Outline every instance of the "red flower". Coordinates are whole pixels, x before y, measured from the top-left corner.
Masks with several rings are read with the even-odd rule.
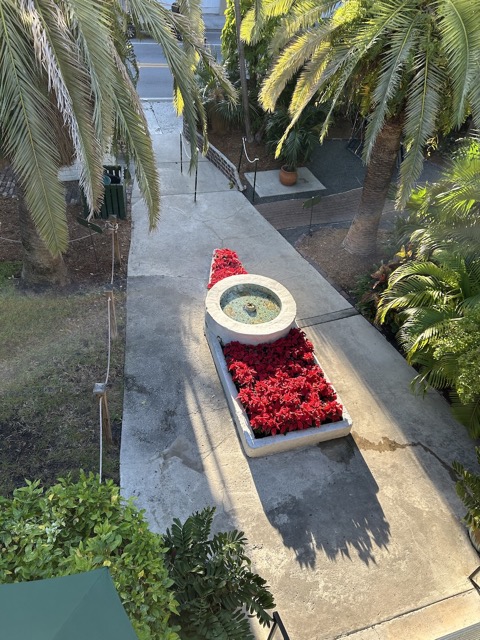
[[[225,248],[215,250],[211,269],[210,278],[207,288],[210,289],[218,282],[227,277],[234,275],[247,274],[247,273],[235,252]]]
[[[234,342],[227,344],[223,349],[228,368],[239,391],[238,398],[244,407],[255,435],[260,437],[304,429],[342,420],[342,407],[336,400],[336,395],[330,384],[325,380],[322,370],[314,361],[312,344],[299,329],[292,329],[287,336],[272,343],[253,346]]]

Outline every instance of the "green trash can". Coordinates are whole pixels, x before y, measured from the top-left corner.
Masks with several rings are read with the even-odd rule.
[[[121,219],[127,218],[126,207],[126,186],[125,181],[126,175],[126,168],[120,165],[104,165],[104,187],[105,191],[104,198],[100,212],[95,216],[104,219],[108,219],[111,215]],[[83,198],[83,211],[85,219],[89,214],[89,212],[84,195]]]

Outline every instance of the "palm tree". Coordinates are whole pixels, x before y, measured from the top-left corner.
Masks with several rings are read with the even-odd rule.
[[[264,16],[283,15],[282,23],[272,44],[278,56],[261,90],[261,101],[265,109],[273,111],[280,95],[288,82],[295,78],[295,88],[289,107],[292,127],[314,96],[321,103],[329,102],[329,115],[321,132],[321,141],[327,132],[329,121],[340,101],[349,100],[358,103],[368,122],[363,157],[367,167],[361,202],[344,243],[344,248],[351,253],[367,255],[375,250],[378,226],[402,141],[405,153],[400,169],[396,206],[403,208],[422,169],[425,145],[439,132],[445,133],[461,125],[470,110],[476,123],[480,122],[480,75],[478,62],[480,54],[480,4],[471,0],[317,0],[257,0],[251,16],[245,22],[243,34],[247,39],[254,37]]]
[[[22,239],[25,254],[24,277],[30,283],[64,283],[67,277],[62,257],[68,242],[65,197],[57,176],[59,167],[67,157],[78,160],[81,168],[80,183],[91,213],[98,209],[103,198],[102,161],[104,154],[115,141],[120,141],[135,164],[136,177],[147,206],[151,228],[155,226],[159,213],[159,186],[153,150],[142,108],[132,80],[127,54],[126,29],[127,15],[120,0],[0,0],[0,154],[11,163],[19,186]],[[183,15],[177,17],[154,0],[128,0],[128,9],[135,23],[142,25],[162,47],[174,78],[175,100],[178,111],[183,113],[192,143],[192,163],[197,162],[196,125],[206,126],[205,115],[194,78],[195,67],[199,58],[218,75],[228,92],[232,93],[219,67],[204,47],[201,12],[198,0],[181,3]],[[182,32],[184,42],[180,45],[175,36],[175,27]]]

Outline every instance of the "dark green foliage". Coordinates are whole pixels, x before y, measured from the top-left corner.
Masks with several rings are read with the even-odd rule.
[[[208,118],[209,124],[215,131],[215,127],[211,125],[216,115],[229,127],[235,127],[239,125],[243,122],[243,110],[240,101],[233,101],[230,96],[226,93],[224,87],[218,80],[208,67],[201,63],[197,66],[196,73],[196,80],[201,92],[203,106],[205,107]],[[251,117],[258,115],[253,104],[250,104]],[[239,82],[234,80],[235,88],[238,89]]]
[[[262,81],[265,77],[273,56],[269,53],[268,46],[279,21],[277,18],[267,19],[262,25],[261,36],[255,43],[244,43],[244,54],[248,80],[249,112],[252,129],[258,140],[263,136],[265,117],[263,109],[259,106],[258,95]],[[239,59],[234,6],[233,0],[227,0],[227,6],[225,12],[225,22],[221,36],[221,47],[224,66],[231,82],[238,88],[240,76],[239,69]],[[255,0],[240,0],[240,11],[243,19],[248,12],[253,6]],[[235,112],[238,123],[243,124],[243,110],[239,104]],[[215,110],[223,112],[223,104],[218,104]],[[227,120],[233,123],[232,119]]]
[[[477,380],[480,370],[480,357],[477,350],[480,339],[480,242],[479,201],[480,154],[478,142],[470,140],[463,143],[439,182],[417,190],[409,202],[410,213],[408,219],[399,229],[412,252],[412,260],[394,270],[389,277],[388,284],[378,303],[377,321],[383,323],[393,316],[400,326],[397,339],[406,352],[408,361],[420,371],[414,382],[422,391],[429,387],[447,391],[451,398],[453,415],[468,428],[472,437],[480,436],[480,387]]]
[[[288,134],[282,146],[278,158],[291,170],[295,170],[300,164],[304,164],[309,160],[318,141],[317,129],[323,120],[324,114],[321,110],[313,105],[309,105],[302,113],[300,117]],[[267,146],[271,153],[276,153],[277,148],[290,122],[290,116],[286,107],[278,107],[276,111],[268,117],[266,129]]]
[[[456,486],[457,493],[463,502],[467,510],[465,521],[470,528],[475,529],[480,529],[480,475],[474,473],[466,469],[459,462],[455,461],[452,465],[457,475],[458,479]],[[480,447],[476,447],[477,460],[480,466]]]
[[[142,513],[121,498],[119,488],[110,481],[100,484],[98,476],[82,474],[78,482],[61,478],[56,485],[47,489],[42,488],[37,481],[15,490],[12,500],[0,497],[0,583],[35,580],[87,571],[104,566],[108,566],[120,597],[140,640],[177,640],[178,636],[170,624],[171,613],[176,611],[176,603],[170,587],[172,583],[165,568],[163,539],[150,531]]]
[[[403,263],[411,259],[411,252],[403,246],[394,256],[391,260],[373,266],[371,273],[360,276],[357,280],[353,294],[357,302],[355,305],[362,315],[367,318],[370,322],[374,323],[380,297],[387,287],[390,274]],[[399,327],[396,322],[395,314],[389,314],[382,324],[387,325],[392,333],[396,333]]]
[[[167,530],[164,541],[167,548],[166,565],[170,576],[174,583],[175,596],[181,606],[178,621],[181,626],[181,638],[195,640],[254,640],[244,611],[251,617],[256,616],[262,625],[268,626],[271,620],[266,610],[274,607],[273,598],[267,589],[265,580],[250,571],[250,561],[245,554],[246,539],[241,531],[222,532],[209,539],[214,512],[214,508],[207,508],[190,516],[183,524],[176,518],[171,529]]]
[[[268,46],[279,23],[279,18],[269,18],[262,26],[261,37],[254,43],[244,43],[245,59],[250,80],[250,85],[258,92],[262,80],[266,75],[272,59]],[[227,7],[225,13],[225,22],[221,36],[222,54],[225,66],[231,78],[238,77],[239,60],[236,29],[234,4],[233,0],[227,0]],[[240,0],[240,9],[242,17],[253,7],[254,0]]]

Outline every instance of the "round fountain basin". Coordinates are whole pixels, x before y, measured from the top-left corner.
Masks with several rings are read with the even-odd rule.
[[[235,321],[247,324],[258,324],[272,321],[278,316],[281,310],[281,303],[279,298],[268,289],[252,284],[240,284],[229,288],[221,297],[220,302],[220,306],[223,312],[230,318]]]
[[[286,335],[294,324],[296,312],[296,305],[294,299],[286,288],[275,280],[254,274],[244,274],[227,277],[214,285],[207,295],[206,302],[206,327],[225,344],[235,340],[245,344],[259,344],[273,341]]]

